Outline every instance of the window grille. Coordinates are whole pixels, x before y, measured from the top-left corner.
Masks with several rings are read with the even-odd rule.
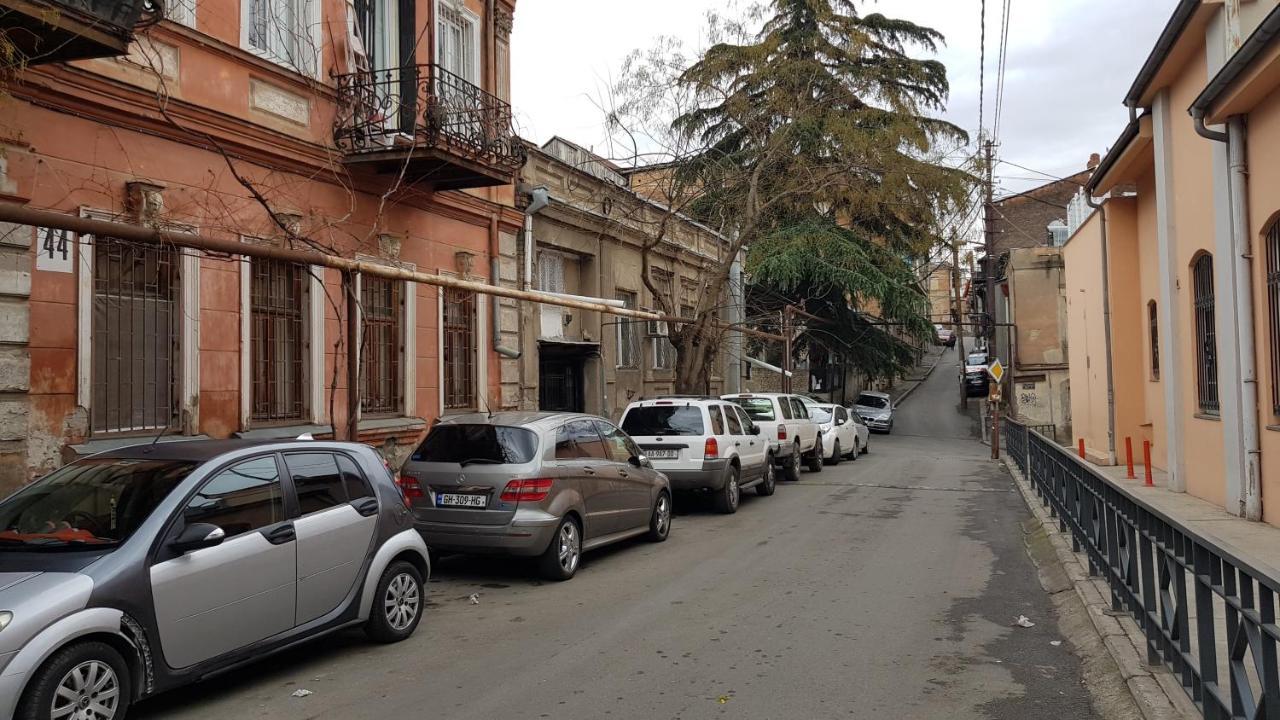
[[[616,367],[621,368],[635,368],[639,366],[641,350],[641,343],[637,325],[638,321],[630,320],[620,316],[617,320],[617,351]],[[625,292],[616,292],[615,299],[622,302],[627,309],[635,309],[637,304],[637,297],[635,293]]]
[[[1148,302],[1149,341],[1150,347],[1150,374],[1152,380],[1160,380],[1160,374],[1159,338],[1157,304],[1153,300]]]
[[[402,405],[401,359],[404,349],[401,328],[403,283],[384,278],[363,276],[361,280],[362,324],[362,378],[364,389],[361,400],[362,412],[370,414],[387,414],[400,412]]]
[[[304,335],[304,284],[308,274],[302,265],[279,260],[254,259],[250,261],[251,275],[250,299],[252,370],[252,420],[267,422],[302,419],[304,407],[304,385],[303,370],[306,339]]]
[[[319,0],[247,0],[247,40],[251,48],[302,73],[310,75],[315,75],[316,49],[312,41],[310,16],[312,9],[311,4]]]
[[[1219,415],[1219,406],[1214,295],[1213,260],[1211,255],[1203,254],[1193,264],[1193,279],[1198,401],[1200,412],[1209,415]]]
[[[443,329],[444,339],[443,355],[445,408],[450,409],[468,409],[476,407],[476,373],[475,294],[464,291],[444,289]]]
[[[179,252],[171,247],[141,246],[110,238],[94,238],[92,251],[94,257],[91,332],[91,429],[96,432],[156,431],[179,427],[177,392],[180,328],[180,291]]]
[[[438,62],[445,69],[471,83],[476,84],[478,77],[478,69],[476,65],[476,39],[478,34],[476,24],[467,13],[447,2],[440,2],[438,6],[439,14],[437,26]]]
[[[557,253],[544,251],[539,256],[539,289],[545,292],[560,293],[565,293],[565,257]]]
[[[1271,227],[1267,237],[1266,259],[1267,265],[1266,284],[1269,309],[1269,342],[1273,412],[1280,415],[1280,221]]]

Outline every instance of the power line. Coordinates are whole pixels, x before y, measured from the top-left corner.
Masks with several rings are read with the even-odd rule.
[[[980,0],[980,52],[979,75],[979,111],[978,138],[980,142],[984,131],[984,119],[985,101],[984,95],[985,89],[985,14],[986,0]]]
[[[993,126],[993,137],[998,140],[1004,103],[1005,81],[1008,56],[1008,43],[1010,23],[1011,0],[1004,0],[1002,9],[1001,24],[1001,36],[996,87],[996,96]]]

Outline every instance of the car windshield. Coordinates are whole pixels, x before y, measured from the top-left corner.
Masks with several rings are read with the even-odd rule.
[[[857,401],[857,405],[864,407],[883,409],[888,407],[888,399],[873,395],[861,394]]]
[[[730,398],[730,401],[744,408],[753,421],[773,421],[776,419],[773,401],[767,398]]]
[[[451,424],[436,426],[411,457],[411,461],[469,464],[522,464],[530,462],[534,458],[538,444],[538,437],[533,431],[523,428],[482,424]]]
[[[623,431],[633,436],[704,435],[703,413],[700,407],[692,406],[642,406],[629,409],[622,423]]]
[[[968,355],[967,362],[968,365],[987,365],[987,354],[976,353]]]
[[[61,468],[0,503],[0,550],[56,548],[79,548],[108,546],[122,543],[145,521],[164,498],[200,464],[191,461],[112,459],[86,459]]]
[[[820,424],[824,424],[832,421],[832,415],[830,410],[820,407],[812,406],[809,408],[812,420]]]

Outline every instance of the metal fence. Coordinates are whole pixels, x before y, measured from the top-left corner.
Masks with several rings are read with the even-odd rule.
[[[1090,574],[1106,576],[1113,611],[1130,613],[1145,635],[1148,663],[1167,665],[1206,718],[1280,718],[1280,669],[1277,664],[1277,598],[1280,594],[1280,582],[1148,505],[1042,435],[1015,422],[1005,422],[1003,435],[1010,459],[1018,466],[1063,532],[1070,532],[1074,551],[1087,555]]]

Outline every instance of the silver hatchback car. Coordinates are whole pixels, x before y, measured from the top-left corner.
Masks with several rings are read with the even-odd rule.
[[[371,448],[356,444],[309,442],[195,441],[126,447],[69,464],[0,502],[0,718],[121,720],[134,702],[351,625],[361,625],[378,642],[407,639],[419,623],[430,566],[426,548],[390,472]]]
[[[566,580],[574,576],[583,552],[642,534],[659,543],[669,536],[672,508],[669,479],[652,468],[632,439],[610,422],[594,416],[563,413],[501,412],[458,416],[439,422],[401,468],[400,484],[411,503],[419,531],[433,551],[538,557],[541,571],[549,579]]]

